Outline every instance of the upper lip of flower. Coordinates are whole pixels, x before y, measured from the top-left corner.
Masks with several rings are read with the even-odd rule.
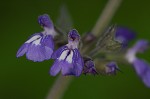
[[[69,41],[70,40],[74,41],[79,39],[78,36],[74,35],[69,35],[68,39],[69,37]]]

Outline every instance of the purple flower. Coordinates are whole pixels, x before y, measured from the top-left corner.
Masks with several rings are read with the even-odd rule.
[[[145,40],[139,40],[134,46],[127,51],[126,56],[126,60],[131,64],[132,64],[138,76],[139,76],[146,86],[150,87],[150,69],[149,64],[145,62],[146,61],[140,59],[136,57],[136,53],[140,53],[145,51],[149,46],[149,42]]]
[[[68,35],[68,44],[67,44],[64,46],[63,46],[57,50],[53,53],[52,58],[56,60],[55,61],[53,65],[50,70],[50,74],[53,76],[57,75],[61,70],[62,74],[63,75],[71,75],[80,76],[81,72],[82,74],[83,66],[83,61],[82,56],[81,56],[79,51],[78,50],[78,44],[80,39],[80,35],[78,34],[77,30],[74,29],[70,31]]]
[[[85,59],[84,62],[84,66],[83,73],[85,74],[89,73],[94,75],[98,74],[95,68],[95,64],[94,63],[91,59]]]
[[[44,14],[44,15],[39,16],[39,21],[40,25],[44,27],[44,31],[42,32],[33,34],[19,49],[16,56],[19,57],[24,56],[22,55],[26,54],[27,59],[31,60],[35,62],[39,62],[50,59],[54,49],[54,45],[53,38],[56,34],[54,31],[53,24],[48,16],[49,15]]]
[[[116,74],[116,71],[120,71],[120,70],[117,65],[116,62],[108,62],[110,63],[106,64],[105,70],[106,74]]]
[[[116,40],[117,40],[123,43],[124,46],[127,46],[128,42],[134,39],[135,37],[135,33],[131,30],[127,28],[123,27],[117,27],[116,31],[116,35],[115,36]]]

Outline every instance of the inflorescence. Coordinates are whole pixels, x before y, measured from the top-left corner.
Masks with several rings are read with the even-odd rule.
[[[62,75],[67,76],[71,75],[76,76],[80,76],[81,74],[85,74],[99,75],[97,74],[106,75],[116,75],[117,71],[121,71],[118,66],[117,63],[126,63],[131,65],[134,69],[137,74],[147,87],[150,87],[150,67],[148,63],[144,60],[137,57],[136,56],[137,53],[142,53],[149,48],[149,42],[146,40],[139,40],[134,46],[129,48],[128,46],[129,42],[135,38],[135,33],[127,28],[114,25],[110,26],[105,33],[101,33],[101,35],[97,37],[91,33],[92,32],[87,33],[81,37],[76,29],[71,29],[67,31],[65,31],[65,33],[61,31],[61,27],[57,28],[53,23],[49,16],[46,14],[43,15],[38,16],[38,22],[40,26],[44,29],[44,31],[37,33],[36,33],[29,37],[29,38],[19,49],[16,56],[19,57],[23,56],[25,53],[27,59],[36,62],[41,62],[45,60],[53,59],[55,61],[54,62],[50,69],[50,75],[55,76],[61,71]]]

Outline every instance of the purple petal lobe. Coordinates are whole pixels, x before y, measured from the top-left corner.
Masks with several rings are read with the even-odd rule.
[[[80,63],[75,63],[74,65],[74,69],[73,69],[75,77],[76,76],[80,76],[82,72],[83,68],[83,65],[79,64]]]
[[[143,76],[143,80],[144,84],[148,87],[150,87],[150,70],[148,70],[145,74],[145,76]]]
[[[19,49],[16,56],[19,57],[23,56],[27,51],[28,49],[28,45],[30,45],[26,43],[22,45]]]
[[[74,51],[73,58],[74,72],[76,76],[80,76],[80,75],[82,72],[84,64],[83,61],[82,56],[81,56],[79,51],[77,50],[79,49],[75,49],[74,48],[73,53]]]
[[[43,14],[45,15],[41,15],[38,17],[38,21],[41,26],[49,28],[54,28],[53,23],[50,18],[47,14]]]
[[[40,52],[39,54],[40,46],[41,45],[36,46],[36,45],[31,44],[28,49],[27,53],[26,54],[27,59],[32,60],[35,62],[40,61],[42,61],[40,57],[42,56]]]
[[[144,52],[150,45],[148,41],[146,40],[140,40],[134,45],[133,49],[137,52]]]
[[[58,74],[61,69],[62,66],[60,61],[56,60],[55,61],[50,70],[50,75],[55,76]]]
[[[62,75],[66,76],[67,75],[74,75],[75,73],[74,72],[74,68],[72,64],[67,62],[68,61],[62,61],[61,64],[62,68],[61,73],[62,71]]]
[[[44,58],[43,56],[43,61],[45,57],[46,60],[50,59],[53,52],[53,49],[50,48],[45,46],[45,48],[43,52],[45,56]]]
[[[42,37],[42,33],[36,33],[31,36],[29,38],[19,49],[16,56],[19,57],[24,55],[28,50],[28,49],[32,42],[36,41],[37,39]]]
[[[117,27],[116,34],[115,36],[117,40],[121,41],[121,43],[122,41],[124,45],[127,45],[128,42],[134,39],[136,35],[135,34],[133,31],[128,29],[129,28],[121,27]]]
[[[150,65],[146,62],[144,60],[136,59],[133,64],[133,66],[137,74],[141,79],[147,87],[150,87],[150,66],[149,68]]]
[[[41,41],[41,44],[44,46],[51,48],[53,51],[54,47],[54,44],[53,39],[51,35],[47,35],[43,37]]]
[[[53,52],[53,50],[51,48],[40,45],[35,45],[31,44],[28,49],[28,50],[26,54],[27,59],[31,60],[35,62],[40,62],[45,60],[50,59]]]
[[[76,29],[72,29],[72,31],[71,29],[68,35],[68,41],[79,41],[80,37],[80,35],[79,35],[77,30]]]

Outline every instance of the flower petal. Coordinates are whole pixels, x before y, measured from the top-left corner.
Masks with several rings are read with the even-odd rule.
[[[27,59],[31,60],[35,62],[40,62],[45,60],[50,59],[53,52],[53,50],[51,48],[40,45],[36,45],[32,44],[28,47],[28,50],[26,54]]]
[[[62,66],[60,63],[62,63],[60,61],[56,60],[55,61],[50,70],[50,75],[55,76],[57,75],[60,70]]]
[[[43,53],[46,53],[44,54],[45,56],[46,61],[47,60],[51,58],[51,56],[53,53],[53,49],[49,48],[50,47],[45,46],[45,50],[44,48]],[[44,57],[43,56],[43,58],[44,58]]]
[[[137,52],[144,52],[150,45],[148,41],[146,40],[141,40],[137,41],[138,42],[134,45],[133,49]]]
[[[29,38],[19,49],[16,56],[19,57],[23,56],[27,51],[29,46],[30,46],[30,42],[31,43],[38,39],[42,37],[42,33],[36,33],[32,35],[29,37]]]
[[[53,23],[48,15],[49,14],[43,14],[45,15],[41,15],[38,17],[38,21],[41,26],[49,28],[53,28]]]
[[[146,86],[149,87],[150,87],[150,70],[148,70],[143,77],[143,81]]]
[[[41,45],[51,48],[53,51],[54,47],[54,44],[53,39],[51,35],[47,35],[43,37],[41,41]]]
[[[135,34],[133,31],[127,28],[123,27],[117,27],[116,32],[115,38],[121,42],[123,42],[124,47],[125,46],[129,43],[128,42],[134,39],[136,35]]]
[[[75,75],[74,70],[73,64],[69,63],[66,61],[61,61],[60,65],[62,66],[62,71],[61,69],[62,75],[66,75],[64,76],[69,75]]]
[[[83,61],[82,57],[79,52],[78,49],[74,49],[73,52],[74,52],[73,55],[73,60],[74,72],[76,76],[80,76],[80,75],[82,72],[84,64]]]
[[[19,49],[16,56],[19,57],[23,56],[23,55],[27,52],[29,44],[25,43],[19,48]]]
[[[30,45],[26,54],[27,59],[34,61],[34,62],[41,61],[40,56],[41,53],[39,53],[40,47],[40,45],[38,45],[30,44]]]
[[[62,53],[63,51],[67,49],[67,46],[63,46],[58,49],[53,53],[51,58],[53,59],[57,59]]]
[[[69,40],[71,37],[71,40],[79,39],[80,37],[80,35],[79,35],[77,30],[75,29],[73,29],[69,31],[68,38]]]
[[[136,35],[135,34],[133,31],[127,28],[123,27],[117,27],[116,36],[117,37],[122,37],[124,40],[129,41],[134,39]]]
[[[82,68],[84,63],[83,62],[82,56],[81,56],[79,51],[77,50],[79,49],[74,49],[73,52],[73,61],[74,63],[78,63],[78,64],[82,65]]]
[[[73,29],[69,31],[68,36],[68,45],[67,46],[72,49],[79,48],[77,47],[80,40],[80,36],[77,30],[75,29]]]
[[[142,80],[147,87],[150,87],[150,68],[148,63],[143,60],[139,59],[136,59],[133,64],[133,66],[137,74]]]

